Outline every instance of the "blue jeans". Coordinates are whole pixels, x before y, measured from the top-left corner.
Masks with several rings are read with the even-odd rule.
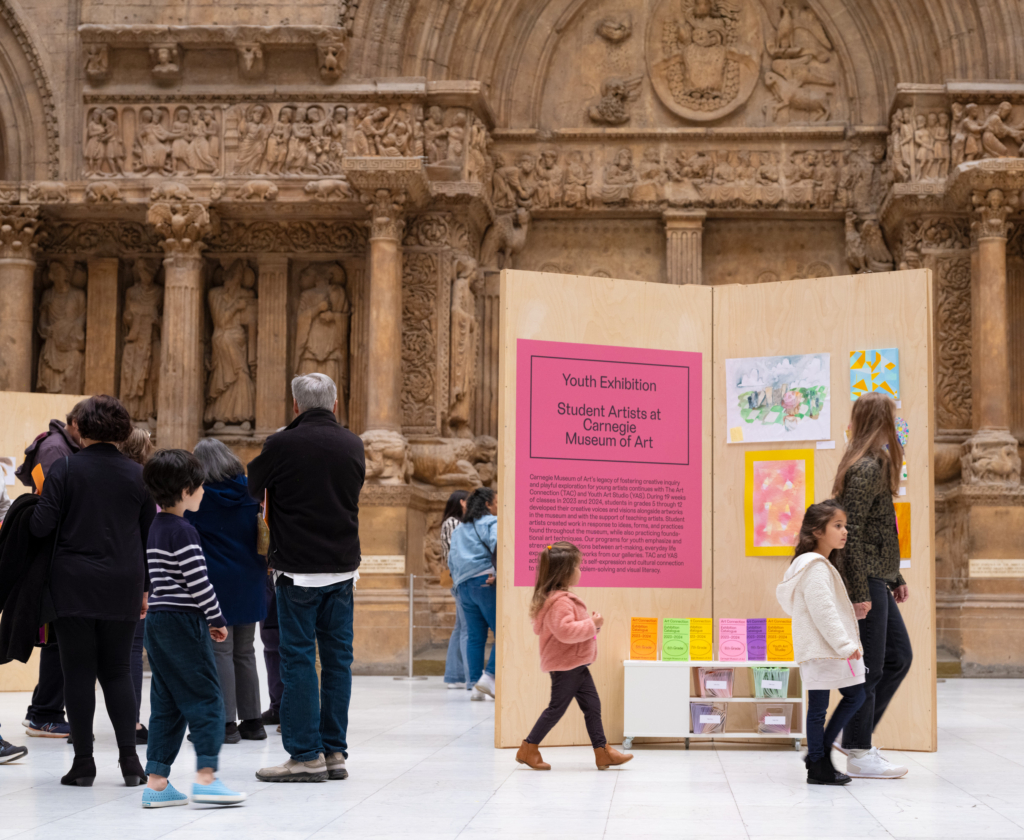
[[[294,760],[302,762],[316,759],[319,754],[341,753],[347,757],[346,737],[352,680],[353,644],[353,582],[349,580],[323,587],[305,587],[281,584],[279,579],[277,598],[280,643],[281,677],[284,687],[280,712],[284,748]],[[322,671],[319,692],[315,667],[315,659],[318,645]]]
[[[218,756],[225,734],[224,709],[208,626],[203,616],[196,612],[150,611],[145,622],[145,645],[151,669],[151,705],[146,772],[167,777],[182,744],[187,723],[195,745],[197,769],[210,768],[218,770]]]
[[[825,723],[830,695],[830,690],[809,690],[806,723],[806,736],[808,747],[808,761],[819,761],[831,750],[831,745],[865,701],[865,687],[863,683],[852,686],[838,689],[842,697],[826,727]]]
[[[455,599],[456,613],[456,619],[449,642],[445,666],[444,683],[466,683],[468,668],[467,646],[468,642],[468,628],[464,617],[461,603],[454,586],[451,591]]]
[[[492,649],[485,669],[484,658],[489,627],[496,635],[496,587],[483,585],[489,576],[485,574],[462,582],[458,585],[457,590],[468,632],[467,650],[469,686],[475,685],[481,677],[483,671],[493,675],[495,671],[495,658],[496,644]]]

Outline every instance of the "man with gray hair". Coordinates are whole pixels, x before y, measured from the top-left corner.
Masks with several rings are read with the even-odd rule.
[[[358,502],[365,475],[363,441],[336,421],[337,387],[325,373],[310,373],[291,380],[295,418],[285,429],[267,438],[260,455],[248,464],[249,493],[261,501],[267,493],[270,536],[268,563],[275,576],[280,640],[281,676],[284,688],[280,712],[283,746],[291,757],[281,765],[258,770],[256,777],[265,782],[311,782],[346,778],[347,732],[353,653],[353,591],[359,568]],[[315,664],[318,646],[322,670],[319,688]]]

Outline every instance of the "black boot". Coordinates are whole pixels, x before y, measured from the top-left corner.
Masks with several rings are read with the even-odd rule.
[[[825,757],[816,761],[811,761],[807,763],[808,768],[807,783],[817,785],[845,785],[851,781],[849,777],[842,774],[837,774],[828,758]]]
[[[134,749],[128,750],[122,752],[119,758],[119,766],[126,786],[131,787],[142,785],[147,782],[148,778]]]
[[[92,785],[96,775],[96,767],[92,756],[84,757],[76,757],[74,759],[72,768],[66,775],[61,778],[61,785],[88,787]]]
[[[238,725],[237,730],[241,738],[245,740],[267,740],[267,734],[265,728],[261,719],[242,720]]]
[[[837,770],[832,761],[831,750],[825,753],[825,760],[832,771],[836,779],[838,784],[845,784],[851,781],[851,777]]]

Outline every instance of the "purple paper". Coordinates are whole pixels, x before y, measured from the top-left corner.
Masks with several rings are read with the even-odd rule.
[[[747,656],[750,661],[764,661],[767,659],[766,626],[766,619],[747,619],[746,625],[747,643]]]

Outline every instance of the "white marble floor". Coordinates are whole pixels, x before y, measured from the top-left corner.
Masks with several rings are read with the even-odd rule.
[[[637,746],[635,760],[625,768],[597,773],[589,748],[544,749],[554,771],[539,774],[514,763],[512,751],[493,749],[493,703],[470,703],[465,692],[447,691],[439,678],[405,684],[386,678],[356,678],[353,694],[348,781],[307,785],[261,784],[252,775],[257,767],[283,759],[279,734],[266,741],[224,745],[220,777],[251,796],[245,807],[227,810],[190,807],[142,811],[139,790],[122,787],[112,731],[99,703],[96,752],[99,774],[93,788],[60,787],[58,778],[70,765],[73,750],[62,741],[26,738],[20,726],[28,694],[0,694],[0,734],[30,750],[25,761],[0,766],[0,840],[38,838],[228,838],[298,840],[344,836],[428,840],[498,836],[502,838],[671,837],[718,838],[1024,838],[1024,682],[1009,680],[957,680],[939,684],[939,753],[896,753],[890,757],[911,767],[908,777],[895,781],[856,781],[844,788],[807,787],[799,757],[791,748],[750,749],[708,744],[691,749]],[[186,744],[172,778],[190,781],[193,752]]]

